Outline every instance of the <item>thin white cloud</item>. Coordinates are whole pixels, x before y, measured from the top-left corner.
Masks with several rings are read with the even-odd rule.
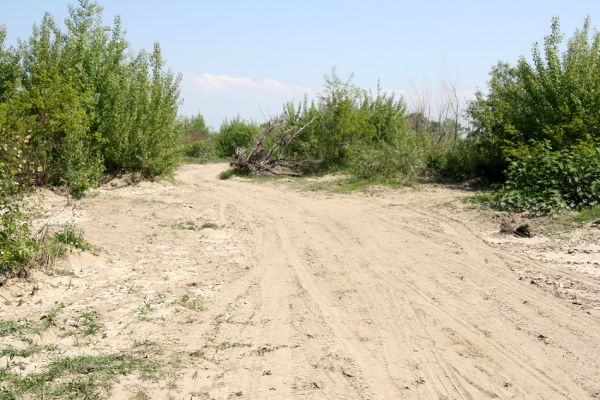
[[[185,115],[190,115],[199,112],[203,114],[210,125],[217,127],[223,119],[239,115],[246,118],[262,121],[269,116],[280,113],[284,104],[289,101],[299,101],[306,95],[310,98],[316,96],[316,90],[306,86],[290,85],[274,79],[268,78],[257,80],[249,77],[207,73],[197,74],[184,73],[181,88],[184,100],[181,112]]]
[[[248,77],[239,77],[221,74],[204,73],[200,75],[185,74],[184,78],[192,82],[195,86],[204,91],[221,93],[228,92],[233,92],[243,90],[249,90],[268,91],[282,93],[286,93],[292,95],[303,94],[312,95],[316,92],[311,88],[300,86],[290,86],[274,79],[265,79],[258,81]]]

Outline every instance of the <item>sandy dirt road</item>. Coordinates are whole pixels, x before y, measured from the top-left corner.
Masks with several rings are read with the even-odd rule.
[[[135,374],[117,378],[108,397],[123,398],[229,399],[600,399],[600,280],[591,272],[599,270],[600,254],[591,246],[587,272],[530,256],[521,250],[525,239],[487,240],[463,211],[452,211],[463,191],[424,186],[371,196],[363,194],[341,195],[306,191],[284,182],[258,183],[236,179],[221,181],[216,178],[223,165],[183,166],[176,175],[177,185],[143,183],[138,186],[100,189],[99,194],[66,208],[63,198],[50,196],[45,200],[54,224],[72,219],[85,231],[86,238],[101,249],[97,254],[75,253],[55,267],[67,273],[35,275],[31,282],[14,283],[0,290],[6,302],[0,311],[0,319],[29,318],[42,314],[60,301],[65,320],[88,309],[96,315],[103,334],[80,339],[60,334],[60,325],[38,335],[35,341],[57,345],[61,355],[141,352],[166,370],[161,378],[145,381]],[[56,354],[39,354],[22,361],[24,373],[35,371]]]

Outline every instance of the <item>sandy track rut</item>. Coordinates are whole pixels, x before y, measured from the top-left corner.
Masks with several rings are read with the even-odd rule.
[[[200,358],[185,359],[174,386],[158,385],[151,393],[155,398],[252,399],[469,399],[499,398],[536,399],[584,399],[600,397],[600,320],[511,272],[516,262],[552,274],[551,267],[509,254],[489,246],[442,206],[459,195],[449,190],[412,190],[378,198],[361,195],[337,196],[296,190],[284,184],[259,184],[238,180],[220,181],[215,178],[223,165],[184,166],[177,174],[178,186],[160,192],[133,188],[109,191],[82,204],[82,223],[89,238],[106,250],[100,267],[114,274],[110,280],[97,272],[92,283],[90,273],[80,273],[81,285],[61,292],[60,285],[50,285],[46,290],[64,294],[68,307],[93,307],[104,317],[111,341],[98,348],[128,348],[132,338],[155,340],[164,350],[185,355],[202,353]],[[154,303],[154,320],[139,322],[134,313],[141,300],[150,301],[159,293],[174,298],[196,288],[206,307],[198,314],[175,313],[161,302]],[[199,212],[225,227],[198,239],[198,232],[181,232],[157,227],[150,216],[157,220],[197,217]],[[112,396],[127,398],[136,382],[126,380],[117,385]],[[580,279],[596,287],[599,283],[580,275]],[[137,284],[138,291],[124,289]],[[154,234],[147,236],[151,224]]]

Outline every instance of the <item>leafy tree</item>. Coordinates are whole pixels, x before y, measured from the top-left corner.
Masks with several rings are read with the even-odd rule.
[[[514,66],[506,63],[500,63],[492,69],[488,95],[479,92],[468,110],[475,127],[470,137],[487,149],[494,158],[490,160],[491,166],[503,170],[508,166],[508,159],[522,145],[548,141],[553,150],[560,150],[576,144],[581,141],[597,141],[600,137],[600,115],[597,111],[600,107],[600,33],[591,34],[591,20],[587,18],[584,24],[567,43],[566,50],[561,54],[561,45],[563,41],[558,18],[552,20],[551,33],[545,37],[543,51],[538,44],[534,44],[531,63],[522,56]]]

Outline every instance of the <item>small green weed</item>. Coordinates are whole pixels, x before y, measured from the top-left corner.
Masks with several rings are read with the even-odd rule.
[[[148,314],[152,311],[152,307],[150,303],[146,301],[144,301],[142,305],[138,308],[138,318],[141,320],[145,320]]]
[[[80,314],[74,318],[74,323],[75,331],[71,332],[71,334],[80,335],[85,337],[97,334],[102,328],[102,324],[98,322],[96,313],[93,311],[85,311]]]
[[[76,229],[73,224],[66,224],[61,227],[62,228],[53,234],[53,240],[55,243],[67,245],[82,250],[92,250],[93,246],[88,242],[85,239],[82,232]]]
[[[58,321],[58,317],[60,313],[64,307],[64,304],[61,303],[52,309],[46,314],[45,314],[40,317],[41,325],[41,326],[43,330],[47,329],[52,326],[56,326],[56,324]]]
[[[266,346],[262,346],[258,348],[257,351],[256,351],[259,356],[262,356],[267,353],[274,351],[274,348],[268,347]]]
[[[178,302],[182,306],[194,311],[203,310],[204,306],[201,300],[192,298],[187,294],[183,294],[180,298]]]

